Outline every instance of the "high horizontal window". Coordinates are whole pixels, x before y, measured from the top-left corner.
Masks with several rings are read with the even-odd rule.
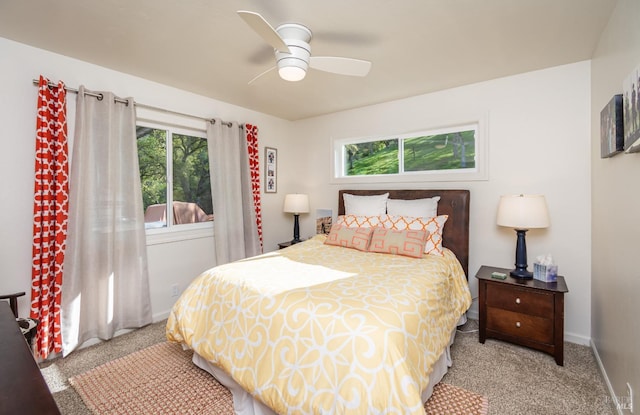
[[[453,180],[456,175],[464,175],[467,180],[481,171],[478,160],[481,149],[479,133],[479,122],[434,130],[428,130],[407,134],[370,138],[337,139],[333,141],[334,163],[334,179],[354,179],[366,177],[391,178],[419,176],[421,180],[429,180],[427,176],[436,176],[438,180]]]
[[[138,125],[137,130],[138,151],[144,208],[145,224],[146,229],[165,228],[213,221],[213,215],[207,142],[204,132],[182,131],[172,128],[165,128],[156,126]]]

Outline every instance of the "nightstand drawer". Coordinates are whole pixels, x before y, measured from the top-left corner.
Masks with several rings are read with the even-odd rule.
[[[487,284],[486,289],[486,303],[488,307],[494,307],[521,313],[548,318],[553,317],[554,305],[554,295],[539,291],[537,292],[515,288],[511,285],[493,284]]]
[[[486,329],[495,331],[519,338],[523,338],[542,343],[552,343],[554,338],[553,323],[553,319],[539,317],[510,311],[497,308],[487,307],[487,316]]]

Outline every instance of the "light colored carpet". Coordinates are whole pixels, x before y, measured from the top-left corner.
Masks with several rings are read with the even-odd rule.
[[[74,377],[69,380],[86,404],[95,414],[108,415],[143,414],[190,414],[233,415],[233,400],[230,392],[206,372],[198,368],[191,362],[192,352],[183,350],[179,345],[167,342],[162,342],[107,363]],[[434,393],[425,406],[426,413],[430,415],[447,415],[454,414],[485,415],[487,411],[487,400],[482,396],[458,387],[440,382],[434,389]]]
[[[544,353],[496,340],[486,340],[485,345],[478,342],[477,321],[470,319],[466,326],[460,329],[469,333],[458,334],[452,349],[453,366],[442,380],[487,396],[489,400],[489,414],[528,414],[563,415],[568,414],[613,415],[614,411],[609,394],[591,348],[567,342],[564,343],[564,366],[557,366],[553,357]]]
[[[553,358],[549,355],[499,341],[487,340],[485,344],[478,343],[477,321],[471,320],[460,329],[466,333],[459,333],[452,348],[454,363],[442,382],[469,390],[488,397],[489,403],[489,414],[519,414],[523,415],[556,414],[570,414],[611,415],[615,414],[609,395],[590,348],[565,342],[565,366],[557,366]],[[74,352],[70,356],[42,364],[41,369],[63,415],[87,415],[91,413],[75,390],[70,385],[68,379],[110,361],[165,340],[164,321],[115,338],[107,342]]]

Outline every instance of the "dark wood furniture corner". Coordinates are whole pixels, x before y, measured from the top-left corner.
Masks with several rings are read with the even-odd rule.
[[[479,343],[485,343],[486,338],[493,338],[532,348],[553,355],[558,366],[563,364],[564,320],[564,294],[569,291],[563,276],[557,276],[557,282],[547,283],[533,279],[525,280],[517,279],[509,276],[510,269],[482,266],[476,275],[479,283]],[[505,280],[495,279],[490,275],[494,272],[500,272],[508,275]]]
[[[18,318],[18,306],[17,299],[20,297],[25,295],[25,292],[20,292],[18,293],[11,294],[5,295],[0,295],[0,300],[9,300],[10,307],[12,311],[16,318]]]
[[[32,355],[28,345],[17,323],[9,304],[5,301],[0,301],[0,414],[42,415],[55,414],[61,414]]]
[[[291,241],[288,241],[279,243],[278,244],[279,249],[282,249],[288,247],[292,245],[292,243]]]

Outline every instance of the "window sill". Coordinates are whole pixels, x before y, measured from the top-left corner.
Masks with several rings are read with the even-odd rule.
[[[453,171],[445,173],[439,172],[424,172],[408,173],[389,175],[368,175],[354,176],[332,177],[329,179],[330,184],[355,184],[378,183],[403,183],[426,182],[457,182],[480,181],[484,181],[488,180],[488,176],[487,171],[473,170],[475,171]]]
[[[171,229],[155,229],[146,231],[146,245],[148,246],[196,239],[209,238],[213,238],[213,226],[211,224],[207,226],[192,226],[184,225],[188,229],[182,229],[182,226]]]

